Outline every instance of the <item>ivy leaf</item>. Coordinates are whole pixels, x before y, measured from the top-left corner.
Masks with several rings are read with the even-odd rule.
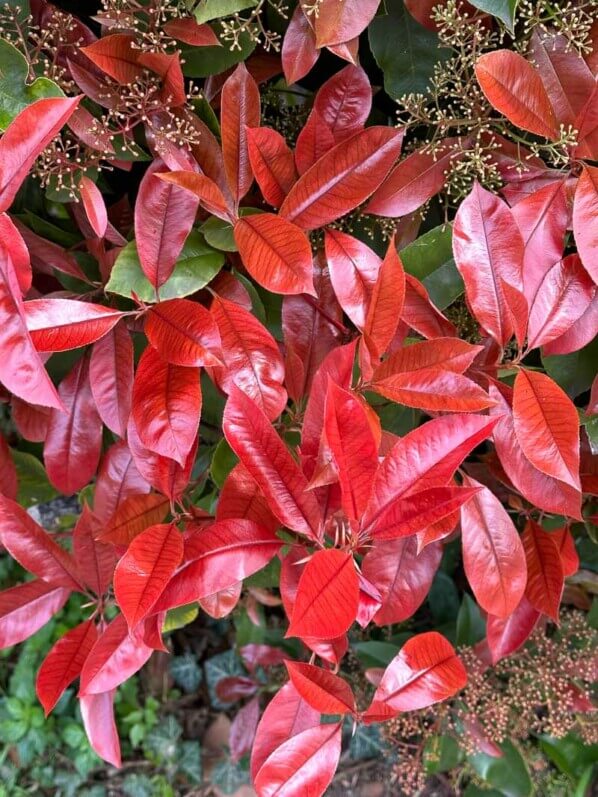
[[[20,51],[6,40],[0,38],[0,130],[5,130],[13,119],[26,107],[39,99],[54,97],[64,97],[63,92],[56,83],[46,77],[39,77],[29,84],[26,82],[29,74],[29,69],[27,61]]]
[[[471,4],[475,7],[490,14],[503,22],[509,31],[513,32],[515,16],[518,0],[470,0]]]
[[[394,99],[398,99],[401,95],[412,92],[426,92],[436,62],[447,58],[448,49],[439,49],[437,35],[421,25],[407,12],[403,0],[387,0],[386,5],[388,14],[375,17],[369,27],[369,41],[375,60],[384,74],[384,89]]]
[[[202,672],[195,658],[191,653],[187,652],[182,655],[173,657],[170,663],[170,672],[176,684],[182,688],[186,693],[192,693],[196,691],[200,684],[202,679]]]
[[[234,650],[229,650],[208,659],[204,664],[205,674],[211,704],[215,708],[220,709],[228,707],[230,703],[223,703],[218,697],[216,693],[216,686],[219,681],[230,676],[242,676],[246,674],[240,659],[236,654]]]
[[[213,770],[210,778],[212,786],[217,787],[224,795],[233,795],[244,785],[248,785],[250,782],[248,769],[244,769],[240,763],[233,763],[230,759],[226,759],[218,764]]]

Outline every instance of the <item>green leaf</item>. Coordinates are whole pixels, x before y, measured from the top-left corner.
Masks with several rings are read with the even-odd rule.
[[[436,63],[447,58],[449,51],[445,48],[439,49],[439,41],[436,34],[419,24],[405,8],[403,0],[386,0],[387,15],[376,16],[369,27],[369,42],[374,57],[384,76],[384,90],[395,100],[407,93],[415,92],[426,93]]]
[[[198,605],[194,603],[172,609],[167,612],[163,627],[163,633],[168,633],[172,631],[183,627],[194,621],[198,615],[199,611]]]
[[[504,755],[500,758],[495,758],[483,753],[479,753],[469,757],[470,762],[480,777],[506,797],[529,797],[533,791],[532,781],[525,761],[517,748],[512,742],[507,740],[500,745]]]
[[[37,504],[48,502],[59,494],[49,482],[43,465],[38,458],[29,453],[11,449],[11,455],[15,464],[18,478],[18,493],[17,500],[20,505],[27,508]]]
[[[464,645],[471,646],[478,642],[485,636],[486,630],[486,625],[484,620],[481,615],[479,607],[468,594],[464,594],[462,602],[457,619],[457,629],[456,644],[460,646]]]
[[[594,416],[587,418],[583,424],[585,428],[591,451],[593,455],[598,455],[598,415],[594,415]]]
[[[441,310],[445,309],[464,292],[464,283],[456,267],[452,253],[452,228],[450,224],[439,226],[429,231],[401,250],[400,256],[406,271],[421,281],[427,289],[434,304]]]
[[[245,586],[249,587],[269,589],[278,587],[280,582],[281,563],[279,557],[274,557],[266,566],[245,580]]]
[[[197,690],[202,680],[202,672],[195,657],[191,653],[187,652],[179,656],[175,656],[171,659],[169,669],[175,683],[188,693],[192,693]]]
[[[598,337],[579,351],[564,355],[543,356],[542,361],[547,372],[571,398],[575,398],[590,388],[596,373],[596,364],[598,360]]]
[[[155,755],[161,762],[166,762],[175,760],[178,749],[178,742],[182,734],[182,729],[180,724],[174,716],[170,714],[161,718],[160,723],[150,731],[145,740],[144,747]]]
[[[212,216],[202,225],[200,229],[204,236],[207,243],[216,249],[227,252],[234,252],[238,251],[233,232],[233,227],[231,223],[219,218]],[[239,209],[239,215],[242,216],[252,215],[264,212],[256,208],[248,208]]]
[[[197,784],[201,782],[202,778],[202,773],[201,750],[199,744],[195,741],[186,740],[182,742],[179,747],[178,766],[178,771],[184,774],[191,783]]]
[[[224,256],[207,245],[199,232],[194,229],[188,237],[172,274],[165,284],[160,287],[160,300],[185,297],[205,287],[216,275],[224,263]],[[155,290],[141,269],[135,241],[131,241],[121,251],[114,264],[106,291],[130,298],[133,292],[143,301],[150,303],[156,301]]]
[[[354,735],[352,735],[348,751],[351,760],[356,761],[385,757],[389,754],[388,748],[381,738],[379,726],[375,725],[366,726],[362,724],[357,724]],[[349,719],[348,723],[351,728],[352,723]]]
[[[386,667],[390,662],[398,653],[398,647],[391,643],[374,640],[354,643],[352,646],[358,658],[364,667]]]
[[[514,22],[518,0],[470,0],[471,4],[475,7],[490,14],[503,22],[509,31],[513,32]]]
[[[598,744],[584,744],[580,738],[570,732],[562,738],[556,738],[548,736],[542,736],[540,740],[540,747],[549,760],[563,773],[573,778],[578,778],[582,777],[587,767],[598,761]]]
[[[427,598],[435,623],[438,625],[451,622],[454,623],[459,613],[459,594],[452,578],[440,569],[436,574]]]
[[[234,763],[229,759],[220,763],[213,769],[210,780],[213,786],[217,788],[226,795],[232,795],[239,790],[241,786],[251,783],[250,782],[248,769],[243,769],[241,763]]]
[[[213,455],[210,467],[210,474],[213,482],[221,489],[227,476],[238,462],[238,458],[223,437],[217,445]]]
[[[424,751],[424,764],[428,774],[434,774],[448,771],[456,767],[459,763],[461,756],[459,745],[454,737],[446,735],[437,735],[431,737],[426,743]]]
[[[221,42],[221,46],[196,47],[182,44],[180,46],[183,63],[183,72],[186,77],[206,77],[224,72],[242,61],[246,60],[256,47],[257,43],[246,30],[238,38],[239,48],[232,49],[230,41],[225,41],[222,37],[222,31],[215,30],[217,35]]]
[[[17,115],[25,108],[37,100],[50,97],[64,97],[64,94],[57,84],[45,77],[39,77],[29,84],[26,83],[29,73],[29,69],[27,61],[21,52],[5,39],[0,39],[0,130],[4,130]]]
[[[216,19],[232,15],[246,9],[254,8],[258,5],[258,0],[200,0],[193,12],[197,22],[201,24]]]

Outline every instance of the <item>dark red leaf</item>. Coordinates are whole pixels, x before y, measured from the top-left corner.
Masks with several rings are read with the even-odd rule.
[[[525,596],[536,610],[549,616],[554,622],[558,623],[559,610],[564,584],[563,564],[555,537],[529,518],[526,524],[522,538],[528,572],[527,585],[525,589]]]
[[[93,346],[91,355],[89,375],[92,394],[99,414],[105,425],[119,437],[124,438],[131,409],[133,380],[133,345],[129,331],[124,322],[117,325]]]
[[[524,644],[534,629],[540,617],[540,613],[535,609],[524,595],[519,605],[510,616],[504,619],[489,616],[487,620],[487,640],[491,655],[492,664],[496,664],[501,659],[512,654]]]
[[[234,200],[237,205],[249,189],[253,178],[248,154],[246,129],[260,126],[260,94],[256,83],[242,61],[233,73],[226,81],[222,89],[221,106],[222,147],[224,159],[224,164],[229,186]]]
[[[598,233],[596,232],[595,221],[598,210],[598,168],[586,165],[583,169],[576,188],[573,210],[573,229],[578,250],[583,264],[595,283],[598,283]]]
[[[247,137],[248,153],[253,173],[265,199],[269,204],[276,208],[280,206],[297,178],[293,154],[280,133],[268,127],[260,127],[246,130]]]
[[[333,135],[335,143],[340,143],[363,129],[370,113],[372,101],[372,89],[366,73],[361,66],[348,65],[330,78],[322,85],[316,95],[313,107],[315,111],[324,122]]]
[[[117,82],[123,84],[134,83],[142,75],[142,68],[139,63],[139,57],[142,51],[136,47],[135,37],[129,34],[117,33],[103,37],[81,49],[84,54],[98,67]]]
[[[111,582],[116,562],[116,555],[112,547],[96,540],[96,536],[102,528],[101,521],[92,512],[87,504],[83,504],[82,512],[78,519],[72,535],[73,543],[73,554],[85,584],[99,596],[104,594]]]
[[[284,36],[281,52],[283,70],[287,84],[291,85],[307,75],[318,59],[319,53],[315,43],[315,35],[309,22],[301,7],[297,6],[294,11]]]
[[[235,763],[239,761],[243,756],[251,752],[260,716],[260,707],[259,696],[256,696],[238,711],[231,724],[229,742],[231,760]]]

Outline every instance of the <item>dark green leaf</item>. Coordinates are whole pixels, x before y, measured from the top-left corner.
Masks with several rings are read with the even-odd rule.
[[[480,777],[506,797],[529,797],[533,791],[533,786],[527,765],[519,751],[512,742],[507,740],[500,745],[504,755],[500,758],[496,758],[483,753],[479,753],[469,757],[470,762]]]
[[[195,47],[181,44],[181,58],[184,59],[183,68],[184,75],[188,77],[206,77],[217,74],[227,70],[242,61],[246,60],[256,47],[256,42],[245,30],[239,37],[240,49],[231,47],[231,43],[222,39],[222,34],[219,30],[221,26],[217,24],[215,30],[219,38],[222,42],[222,46]]]
[[[195,656],[188,652],[182,655],[173,657],[170,661],[170,672],[176,684],[182,688],[185,692],[190,693],[195,692],[198,688],[202,680],[202,672],[198,664]]]
[[[477,8],[488,13],[502,21],[508,29],[512,32],[514,23],[516,9],[518,0],[470,0],[471,4]]]
[[[481,615],[479,607],[468,594],[464,594],[462,602],[457,619],[457,631],[456,642],[458,646],[466,645],[471,646],[482,639],[485,636],[486,628],[485,622]]]
[[[203,23],[234,14],[243,10],[256,7],[258,0],[200,0],[194,8],[193,12],[198,23]]]
[[[598,337],[581,350],[565,355],[543,356],[542,361],[547,372],[571,398],[575,398],[582,393],[589,389],[596,374],[596,364],[598,360]]]
[[[421,280],[428,291],[433,302],[440,310],[444,310],[463,293],[464,289],[463,281],[456,267],[452,254],[452,226],[447,224],[434,228],[421,236],[408,246],[401,250],[400,254],[405,270],[410,274]]]
[[[456,767],[459,763],[461,756],[460,748],[454,737],[446,735],[438,736],[439,735],[430,737],[425,746],[424,753],[424,762],[426,770],[429,774],[435,774],[441,772],[446,772]]]
[[[57,84],[45,77],[38,77],[32,83],[27,83],[29,72],[29,67],[26,59],[20,51],[5,39],[0,39],[0,130],[4,130],[10,123],[23,109],[39,99],[51,97],[64,97],[64,94]]]

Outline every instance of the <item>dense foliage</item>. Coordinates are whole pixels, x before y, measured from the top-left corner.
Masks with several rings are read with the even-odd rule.
[[[598,488],[598,382],[595,377],[598,323],[598,98],[595,3],[487,2],[372,0],[300,0],[201,0],[197,2],[106,0],[93,16],[73,16],[42,0],[31,0],[29,10],[8,2],[3,11],[0,47],[0,379],[6,410],[0,448],[0,544],[28,574],[0,594],[0,644],[5,649],[31,637],[78,594],[75,622],[54,643],[37,670],[35,693],[48,716],[77,678],[81,719],[92,748],[111,765],[121,766],[121,748],[113,711],[116,692],[158,651],[170,651],[169,633],[204,613],[218,620],[241,610],[252,630],[238,646],[242,666],[213,685],[224,706],[242,702],[229,733],[231,761],[250,756],[251,779],[259,797],[324,794],[335,775],[348,727],[361,734],[376,726],[389,744],[414,738],[418,761],[432,736],[451,748],[458,737],[483,771],[519,754],[510,740],[532,732],[597,741],[591,722],[596,637],[581,616],[560,609],[563,601],[587,612],[597,585],[591,568]],[[50,534],[28,512],[32,472],[43,489],[78,496],[80,511],[73,528]],[[456,636],[443,620],[442,576],[465,597]],[[527,693],[530,704],[516,717],[488,709],[511,704]],[[402,785],[411,794],[423,785],[405,764]],[[355,667],[355,644],[367,655]],[[574,773],[589,783],[591,769]]]

